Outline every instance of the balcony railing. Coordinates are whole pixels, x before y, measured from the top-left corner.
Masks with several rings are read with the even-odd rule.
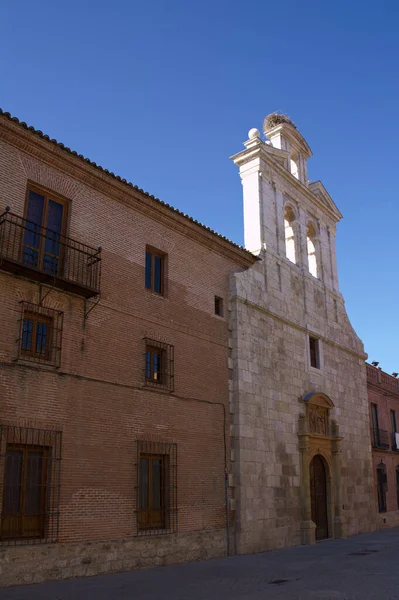
[[[15,215],[7,209],[0,217],[0,269],[66,290],[88,298],[98,295],[100,291],[101,269],[101,248],[95,249]]]
[[[375,448],[384,449],[388,449],[390,448],[390,444],[389,435],[388,431],[379,429],[372,429],[371,433],[372,437],[372,446]]]
[[[366,363],[367,376],[367,380],[370,382],[377,384],[379,383],[379,373],[377,369],[373,366]]]

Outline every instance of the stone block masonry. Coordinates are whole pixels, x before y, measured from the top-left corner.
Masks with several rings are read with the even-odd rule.
[[[160,536],[152,538],[128,539],[74,543],[64,543],[47,545],[25,546],[21,548],[0,548],[0,586],[4,587],[19,584],[31,584],[46,581],[90,576],[174,564],[225,556],[225,529],[169,536]]]
[[[232,158],[239,168],[243,186],[246,245],[259,255],[261,261],[247,270],[231,277],[230,294],[230,317],[233,432],[232,443],[234,458],[237,551],[241,553],[257,552],[304,543],[313,543],[322,537],[338,537],[372,530],[376,527],[364,348],[349,322],[338,284],[334,236],[341,215],[321,183],[311,184],[306,179],[306,160],[312,152],[297,129],[285,117],[277,116],[278,125],[265,133],[273,143],[262,142],[258,130],[251,130],[245,149]],[[302,167],[292,171],[292,160]]]

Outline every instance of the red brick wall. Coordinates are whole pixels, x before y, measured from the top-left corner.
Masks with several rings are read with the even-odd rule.
[[[155,213],[147,216],[42,161],[0,141],[0,213],[8,205],[15,214],[23,215],[28,180],[70,199],[68,235],[88,245],[102,246],[102,284],[101,301],[84,322],[85,302],[80,298],[54,290],[45,298],[44,305],[64,312],[61,369],[31,366],[15,360],[21,300],[39,302],[40,285],[0,271],[0,421],[13,425],[60,429],[63,435],[60,508],[60,541],[115,539],[132,535],[135,529],[136,485],[136,440],[145,439],[176,443],[178,455],[178,486],[179,532],[186,532],[225,527],[224,459],[224,406],[228,418],[228,319],[214,316],[214,295],[222,296],[227,306],[228,275],[242,267],[218,250],[218,239],[212,248],[158,221]],[[175,351],[175,393],[169,394],[143,388],[144,336],[174,345]],[[156,296],[144,288],[144,264],[146,243],[168,253],[166,297]],[[226,421],[227,458],[229,470],[229,425]]]

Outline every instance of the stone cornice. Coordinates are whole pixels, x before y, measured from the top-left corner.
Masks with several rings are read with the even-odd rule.
[[[275,170],[284,180],[300,194],[305,195],[309,201],[318,207],[321,211],[325,213],[336,223],[343,217],[338,209],[333,210],[324,204],[308,187],[291,175],[291,173],[279,162],[274,158],[273,153],[269,151],[269,146],[258,138],[254,143],[250,145],[244,150],[230,157],[236,165],[240,167],[248,162],[257,158],[262,159],[266,162],[268,167]],[[270,179],[273,180],[273,175],[269,172]],[[285,151],[279,150],[279,154]]]
[[[390,398],[399,402],[399,391],[395,392],[389,388],[377,383],[371,382],[368,378],[367,383],[367,387],[385,397]]]
[[[342,214],[339,210],[335,205],[331,197],[327,191],[325,187],[320,180],[309,182],[309,188],[316,197],[320,197],[323,202],[328,206],[334,211],[337,210],[342,219]]]
[[[0,140],[5,142],[90,187],[126,205],[152,219],[228,258],[241,267],[247,268],[259,260],[254,255],[187,216],[170,206],[121,180],[87,160],[65,149],[56,142],[39,137],[38,132],[32,131],[4,116],[0,116]]]

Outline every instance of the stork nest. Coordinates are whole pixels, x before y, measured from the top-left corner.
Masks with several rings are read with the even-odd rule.
[[[296,126],[290,118],[286,115],[279,113],[272,113],[266,117],[264,121],[264,130],[266,131],[271,129],[279,125],[284,124],[288,124],[296,129]]]

